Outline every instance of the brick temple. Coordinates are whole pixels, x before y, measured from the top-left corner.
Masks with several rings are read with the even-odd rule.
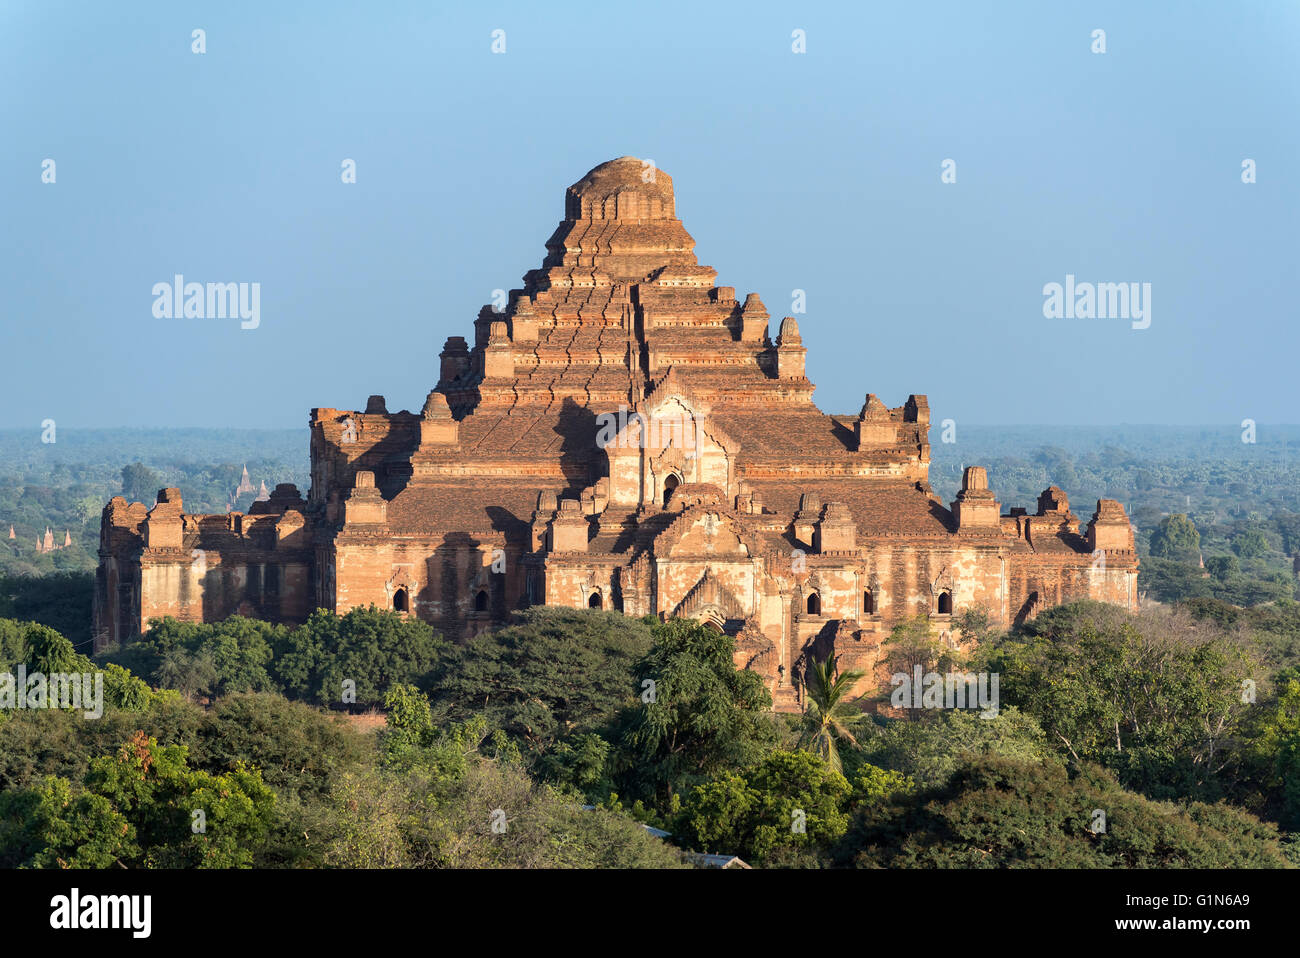
[[[340,612],[371,604],[422,618],[461,640],[507,622],[513,611],[537,604],[616,610],[632,616],[691,617],[737,637],[737,664],[763,674],[782,708],[793,705],[792,685],[812,655],[839,654],[842,666],[873,667],[892,625],[921,613],[938,637],[952,640],[953,622],[964,610],[982,608],[1001,626],[1025,620],[1041,608],[1084,596],[1135,607],[1138,560],[1130,524],[1119,502],[1102,499],[1083,530],[1059,487],[1043,491],[1034,509],[1002,509],[981,467],[966,468],[956,501],[943,503],[928,487],[930,409],[923,394],[892,408],[868,392],[858,413],[833,416],[815,406],[798,323],[789,316],[774,324],[756,293],[740,298],[695,258],[693,240],[676,215],[672,179],[651,164],[627,156],[596,167],[566,191],[562,221],[546,244],[547,255],[504,304],[481,309],[470,341],[451,336],[441,353],[440,378],[419,412],[390,412],[382,395],[371,396],[363,409],[314,408],[310,421],[311,488],[305,500],[293,485],[281,485],[245,513],[188,515],[177,489],[162,489],[153,508],[114,497],[103,512],[95,607],[96,646],[138,635],[156,615],[211,622],[236,614],[295,624],[319,606]]]

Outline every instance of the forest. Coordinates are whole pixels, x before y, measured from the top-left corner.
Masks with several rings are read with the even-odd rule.
[[[975,609],[961,621],[970,652],[961,655],[931,639],[924,621],[900,623],[886,643],[887,667],[990,671],[1002,676],[996,715],[965,709],[892,709],[886,682],[865,712],[846,693],[861,676],[825,662],[809,670],[804,714],[776,714],[758,676],[733,666],[731,637],[689,620],[638,620],[596,610],[530,608],[511,625],[458,646],[445,641],[426,624],[390,611],[318,612],[299,628],[237,618],[205,626],[160,619],[139,641],[88,660],[48,625],[0,619],[0,672],[102,673],[106,711],[98,721],[59,707],[0,710],[0,865],[7,867],[651,867],[691,867],[711,854],[767,868],[1295,867],[1300,856],[1300,606],[1284,599],[1260,615],[1209,598],[1135,614],[1091,601],[1058,607],[1009,632],[991,631]]]
[[[985,464],[1003,506],[1030,505],[1049,483],[1063,487],[1085,523],[1098,497],[1120,499],[1134,519],[1141,558],[1139,613],[1087,601],[1056,607],[1011,630],[994,629],[979,608],[963,612],[957,649],[935,643],[921,619],[898,624],[884,645],[885,673],[993,673],[1001,679],[996,715],[963,708],[894,708],[888,682],[819,662],[805,674],[803,714],[777,714],[756,674],[734,668],[732,638],[689,621],[637,620],[606,611],[531,608],[507,626],[458,646],[424,623],[387,610],[319,611],[297,627],[237,617],[207,625],[155,619],[140,640],[90,656],[90,612],[100,510],[111,495],[151,503],[158,488],[180,486],[188,510],[246,509],[256,493],[235,493],[246,467],[253,489],[290,481],[307,491],[306,433],[202,430],[62,432],[54,445],[26,433],[0,433],[0,531],[15,530],[0,552],[0,865],[7,867],[613,867],[684,868],[736,857],[755,868],[1292,867],[1300,863],[1300,623],[1294,555],[1300,551],[1300,520],[1292,498],[1300,473],[1287,452],[1300,433],[1262,429],[1254,445],[1229,428],[969,429],[933,447],[932,488],[950,500],[966,464]],[[2,676],[19,671],[99,675],[106,699],[103,718],[88,721],[76,709],[9,707]],[[60,548],[37,549],[47,527]]]

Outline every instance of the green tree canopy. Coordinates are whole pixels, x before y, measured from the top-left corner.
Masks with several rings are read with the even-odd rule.
[[[476,713],[518,740],[527,751],[540,755],[561,738],[604,727],[620,709],[637,702],[642,690],[633,670],[655,643],[650,625],[615,612],[538,607],[522,612],[515,624],[476,638],[446,654],[431,679],[433,707],[438,714],[459,722]]]
[[[1233,551],[1242,559],[1258,558],[1267,554],[1270,550],[1269,540],[1264,530],[1256,526],[1249,526],[1232,537],[1231,544]]]
[[[1205,566],[1212,576],[1221,581],[1226,581],[1240,574],[1240,565],[1236,556],[1227,555],[1223,556],[1213,556],[1206,560]]]
[[[1184,562],[1199,562],[1200,550],[1200,535],[1192,520],[1183,514],[1172,514],[1162,518],[1156,529],[1152,533],[1150,543],[1150,554],[1159,557]]]
[[[911,794],[900,793],[889,803],[863,805],[835,853],[839,862],[865,867],[902,868],[997,868],[1020,867],[1075,868],[1208,868],[1287,867],[1275,827],[1229,805],[1193,803],[1185,807],[1154,801],[1124,789],[1107,770],[1087,765],[1072,775],[1060,764],[985,758],[963,765],[945,785]]]
[[[1209,626],[1201,626],[1186,616],[1136,615],[1102,603],[1088,601],[1055,607],[985,651],[988,670],[1001,673],[1001,697],[1005,703],[1017,706],[1040,722],[1050,742],[1074,761],[1098,761],[1115,770],[1126,784],[1159,798],[1218,795],[1218,774],[1228,765],[1246,707],[1242,701],[1243,681],[1255,674],[1255,663],[1242,647]]]
[[[164,487],[164,482],[158,474],[142,463],[138,461],[121,468],[121,494],[130,502],[141,502],[148,506],[152,505],[159,490]]]
[[[255,849],[272,827],[275,797],[257,772],[239,768],[218,776],[189,768],[185,746],[160,746],[156,740],[138,732],[114,754],[91,760],[82,789],[74,789],[67,780],[50,776],[34,789],[0,792],[0,851],[10,867],[245,867],[252,863]]]
[[[852,789],[843,775],[814,753],[803,751],[773,751],[745,773],[728,773],[694,788],[685,802],[674,832],[693,848],[706,852],[736,854],[759,863],[781,850],[830,845],[844,833],[849,821],[846,809]]]
[[[422,620],[372,606],[354,609],[342,616],[319,609],[304,624],[281,637],[273,669],[287,695],[323,704],[342,703],[346,681],[355,689],[355,705],[380,705],[389,688],[404,683],[427,684],[428,675],[449,645]]]
[[[758,674],[734,668],[734,638],[690,620],[675,619],[653,626],[655,644],[636,667],[637,687],[650,680],[641,702],[622,711],[610,736],[616,751],[615,779],[622,793],[633,798],[662,801],[728,770],[750,767],[776,739],[769,694]]]

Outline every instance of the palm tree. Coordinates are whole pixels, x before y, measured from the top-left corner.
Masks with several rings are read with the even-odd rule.
[[[833,769],[842,773],[842,766],[836,739],[841,738],[856,746],[857,742],[851,731],[851,727],[862,720],[863,714],[850,703],[847,697],[850,690],[866,673],[857,669],[837,673],[834,660],[829,655],[823,662],[811,662],[804,682],[806,704],[802,744],[810,744],[815,752],[823,757]]]

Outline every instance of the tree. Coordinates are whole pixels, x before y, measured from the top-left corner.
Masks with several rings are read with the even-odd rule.
[[[777,738],[770,711],[772,699],[758,674],[734,668],[734,638],[690,620],[675,619],[653,626],[655,644],[636,667],[637,688],[646,688],[642,701],[621,711],[608,736],[615,749],[613,777],[623,794],[668,805],[672,795],[727,771],[750,767]]]
[[[154,691],[143,681],[127,670],[110,662],[103,667],[105,702],[115,708],[128,712],[143,712],[162,702],[168,701],[176,695],[165,690]]]
[[[961,633],[963,640],[981,644],[991,636],[994,630],[991,626],[991,618],[987,609],[982,607],[970,607],[963,610],[954,617],[954,628]]]
[[[455,773],[433,778],[424,768],[352,770],[338,777],[329,797],[328,814],[309,840],[323,844],[323,862],[336,867],[477,868],[683,868],[680,852],[622,814],[602,808],[584,809],[571,797],[531,780],[518,764],[471,754]]]
[[[1264,784],[1270,791],[1278,810],[1278,818],[1283,826],[1293,831],[1300,828],[1300,680],[1291,677],[1283,684],[1271,706],[1255,723],[1250,748],[1253,757],[1262,768]]]
[[[411,686],[398,686],[387,695],[388,725],[383,739],[384,765],[377,769],[355,768],[333,778],[329,798],[329,814],[316,830],[325,843],[323,862],[346,867],[681,867],[680,854],[625,816],[606,809],[584,810],[574,798],[528,778],[513,742],[478,716],[463,724],[434,725],[425,697]]]
[[[115,756],[93,759],[85,778],[86,791],[106,798],[132,825],[139,847],[139,863],[147,867],[197,867],[214,868],[247,867],[253,863],[253,850],[270,829],[275,801],[274,792],[262,782],[260,773],[240,766],[227,773],[216,775],[188,767],[188,748],[177,745],[163,745],[140,732],[124,745]]]
[[[1200,553],[1200,536],[1193,522],[1184,514],[1172,514],[1162,518],[1158,526],[1152,533],[1150,543],[1150,551],[1153,556],[1183,562],[1199,563]]]
[[[143,674],[152,674],[157,682],[188,694],[208,692],[218,695],[240,692],[279,690],[279,686],[271,674],[275,644],[282,644],[288,630],[283,626],[239,616],[234,616],[217,623],[183,622],[171,617],[151,620],[146,634],[109,657],[115,661]]]
[[[80,790],[64,779],[49,776],[35,789],[0,792],[0,852],[20,867],[246,867],[253,862],[253,851],[267,834],[273,819],[275,797],[257,772],[240,767],[219,775],[188,768],[186,746],[162,746],[140,731],[113,755],[91,760]]]
[[[345,687],[355,689],[355,705],[379,705],[388,689],[402,683],[423,683],[448,644],[422,620],[372,606],[353,609],[341,617],[324,609],[315,611],[306,623],[279,638],[273,670],[288,695],[324,704],[342,702]]]
[[[1289,555],[1300,553],[1300,514],[1289,513],[1285,512],[1275,516],[1273,522],[1281,537],[1283,552]]]
[[[75,792],[68,780],[53,776],[48,776],[34,788],[0,791],[0,866],[8,868],[28,867],[77,869],[121,867],[138,853],[131,824],[103,796]]]
[[[1206,560],[1206,568],[1217,580],[1226,581],[1240,573],[1240,567],[1236,556],[1229,555],[1225,556],[1215,556]]]
[[[439,716],[461,722],[476,713],[518,740],[523,748],[535,756],[544,753],[559,739],[603,728],[621,709],[636,703],[642,690],[634,675],[637,664],[652,648],[655,639],[649,625],[616,612],[539,607],[522,612],[514,625],[475,638],[464,646],[450,651],[439,663],[430,681],[432,703]]]
[[[863,671],[851,670],[836,674],[834,661],[828,656],[824,661],[811,663],[805,680],[806,704],[802,744],[808,745],[836,771],[842,773],[843,767],[836,741],[841,738],[856,747],[857,742],[852,733],[852,726],[862,721],[863,713],[849,701],[848,696],[853,687],[867,674]]]
[[[154,673],[154,680],[162,686],[177,690],[188,699],[210,692],[217,682],[218,673],[213,656],[209,651],[191,652],[182,648],[174,648],[165,653],[160,664]]]
[[[102,513],[104,505],[99,496],[88,495],[78,498],[73,505],[73,513],[83,526],[92,520],[98,518]]]
[[[1199,624],[1184,614],[1155,613],[1136,615],[1103,603],[1084,601],[1050,609],[985,652],[988,670],[1000,672],[1002,702],[1017,706],[1038,720],[1052,743],[1074,762],[1098,761],[1115,770],[1125,784],[1160,798],[1218,795],[1219,776],[1230,762],[1246,708],[1241,701],[1242,682],[1253,674],[1256,666],[1243,649],[1207,624]]]
[[[1267,536],[1263,530],[1256,526],[1251,526],[1239,532],[1231,538],[1231,546],[1234,552],[1242,559],[1247,559],[1263,557],[1271,550]]]
[[[907,793],[915,790],[915,782],[909,777],[897,771],[885,769],[863,762],[855,772],[852,779],[852,791],[851,802],[855,808],[865,803],[875,803],[883,801],[898,793]]]
[[[39,623],[57,630],[79,648],[89,648],[91,638],[90,629],[94,591],[94,574],[82,571],[59,571],[39,576],[0,576],[0,616]]]
[[[68,639],[52,628],[34,623],[21,623],[0,619],[0,657],[10,669],[19,662],[24,662],[29,674],[40,673],[48,677],[57,674],[79,676],[102,672],[104,705],[129,711],[142,711],[166,694],[153,692],[146,684],[127,670],[111,664],[100,669],[87,657],[77,653]]]
[[[11,671],[19,663],[25,661],[26,653],[26,632],[29,624],[10,619],[0,619],[0,670]]]
[[[417,688],[408,684],[391,687],[384,699],[386,726],[382,740],[384,752],[388,763],[394,765],[404,763],[413,751],[428,747],[434,739],[436,732],[429,701]]]
[[[1003,704],[995,717],[985,717],[977,712],[961,709],[939,710],[918,721],[892,720],[870,737],[863,737],[861,755],[869,763],[904,774],[923,788],[944,784],[959,766],[972,758],[993,757],[1030,761],[1057,761],[1057,757],[1038,722],[1015,707]],[[849,774],[850,780],[857,780],[855,771]]]
[[[341,716],[288,700],[274,693],[234,693],[219,700],[204,714],[191,745],[191,764],[214,773],[241,765],[259,769],[265,782],[281,795],[292,794],[305,800],[328,793],[331,779],[343,769],[375,763],[373,736],[356,731]]]
[[[952,653],[933,633],[928,615],[919,614],[895,625],[884,643],[886,653],[885,660],[891,671],[910,675],[918,665],[925,672],[944,669],[954,663]]]
[[[138,461],[121,468],[121,484],[122,494],[128,502],[141,502],[148,506],[152,505],[158,492],[164,485],[160,475]]]
[[[234,616],[217,625],[201,644],[192,643],[188,646],[198,655],[210,656],[215,671],[216,679],[213,691],[220,696],[238,692],[260,692],[280,689],[270,673],[273,659],[273,644],[286,633],[284,627],[244,617]]]
[[[736,854],[760,862],[781,851],[804,847],[827,847],[845,832],[849,821],[846,806],[852,789],[841,773],[812,752],[773,751],[753,768],[743,773],[727,773],[714,780],[695,787],[686,801],[674,831],[693,847],[708,852]]]
[[[71,643],[62,635],[49,627],[33,624],[27,628],[25,636],[26,656],[26,664],[29,671],[34,673],[38,672],[48,676],[58,673],[70,673],[83,670],[79,668],[82,657],[78,656]]]
[[[1069,774],[1063,765],[985,758],[962,765],[945,785],[909,794],[900,792],[889,802],[861,806],[834,854],[839,863],[882,868],[1223,868],[1287,867],[1276,828],[1232,806],[1192,803],[1184,807],[1151,800],[1122,788],[1112,774],[1096,766],[1086,765]]]
[[[949,670],[957,665],[961,656],[934,635],[929,618],[923,613],[896,624],[883,644],[885,665],[894,675],[903,674],[911,678],[918,667],[922,673]],[[920,720],[923,709],[913,708],[908,711],[908,717],[913,720]],[[877,698],[885,702],[889,701],[889,687],[885,686]]]
[[[1138,585],[1139,591],[1165,602],[1175,602],[1187,599],[1209,597],[1214,593],[1214,585],[1212,581],[1203,577],[1196,565],[1153,557],[1144,557],[1139,568]]]

